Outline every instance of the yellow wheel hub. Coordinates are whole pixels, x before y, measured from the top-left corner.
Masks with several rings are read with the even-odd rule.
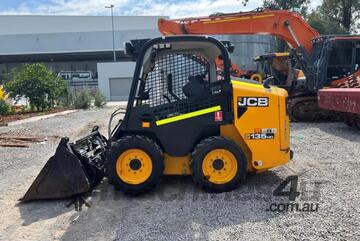
[[[151,175],[153,167],[151,159],[147,153],[139,149],[129,149],[121,154],[118,158],[116,164],[116,169],[118,177],[124,182],[130,184],[135,185],[140,184],[146,181]]]
[[[253,80],[257,81],[261,83],[263,83],[263,79],[261,75],[259,74],[255,74],[251,75],[250,79]]]
[[[204,159],[202,165],[203,175],[207,178],[209,182],[216,184],[224,184],[230,182],[236,175],[238,167],[237,161],[234,155],[229,151],[225,149],[214,149],[207,154]]]

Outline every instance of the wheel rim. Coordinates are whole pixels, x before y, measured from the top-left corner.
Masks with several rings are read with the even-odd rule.
[[[118,158],[116,164],[116,171],[119,178],[126,183],[134,185],[140,184],[146,181],[150,177],[153,168],[151,159],[148,154],[143,151],[139,149],[129,149],[121,154]]]
[[[252,80],[258,81],[258,82],[262,83],[263,81],[262,76],[258,74],[254,74],[249,78]]]
[[[224,184],[230,182],[236,175],[238,167],[237,161],[234,155],[230,151],[223,149],[216,149],[209,152],[205,157],[202,164],[202,168],[204,177],[210,182],[216,184]]]

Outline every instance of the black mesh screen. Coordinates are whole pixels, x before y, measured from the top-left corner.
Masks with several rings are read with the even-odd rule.
[[[156,57],[154,68],[148,75],[146,79],[145,91],[150,90],[150,99],[143,102],[143,104],[148,104],[152,107],[157,106],[178,100],[185,99],[186,97],[183,92],[182,87],[189,82],[189,77],[192,76],[204,75],[205,78],[208,78],[209,63],[206,59],[189,54],[170,54]],[[170,90],[168,84],[172,85]]]
[[[148,105],[154,109],[154,112],[158,119],[162,119],[168,117],[190,112],[213,106],[219,104],[219,95],[221,88],[220,84],[222,77],[217,76],[214,83],[210,83],[210,78],[209,73],[210,65],[207,59],[201,56],[193,54],[171,54],[163,55],[156,55],[151,71],[147,75],[145,79],[145,86],[144,90],[149,92],[149,100],[142,100],[142,105]],[[184,86],[188,85],[191,78],[195,85]],[[195,87],[200,88],[200,94],[196,94],[197,91]]]

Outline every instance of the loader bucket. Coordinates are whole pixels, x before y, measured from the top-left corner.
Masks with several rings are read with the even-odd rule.
[[[74,143],[69,143],[69,138],[62,138],[57,148],[55,155],[50,158],[38,175],[24,196],[24,197],[19,200],[25,202],[33,200],[46,199],[68,198],[78,194],[85,193],[90,190],[101,181],[104,175],[103,169],[103,165],[106,143],[106,139],[100,135],[97,129],[88,136]]]

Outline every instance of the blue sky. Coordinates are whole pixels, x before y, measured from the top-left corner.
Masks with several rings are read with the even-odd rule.
[[[241,0],[170,0],[166,1],[156,0],[144,0],[140,1],[130,0],[0,0],[0,14],[46,14],[69,15],[108,15],[110,11],[104,8],[105,5],[114,4],[115,6],[115,14],[120,15],[164,15],[172,17],[198,16],[202,16],[217,12],[228,12],[247,11],[252,10],[260,6],[261,1],[257,0],[250,0],[246,7],[241,4]],[[312,3],[314,7],[322,0],[317,0]]]

